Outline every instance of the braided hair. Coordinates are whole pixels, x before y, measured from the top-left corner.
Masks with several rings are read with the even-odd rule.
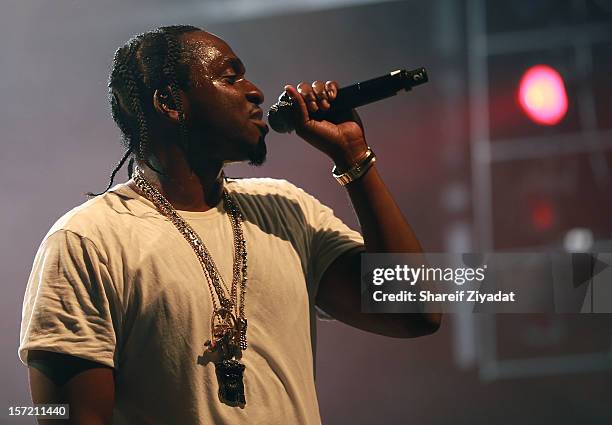
[[[109,184],[103,192],[95,194],[90,192],[88,196],[97,196],[111,188],[117,173],[129,158],[128,174],[131,178],[135,157],[157,171],[149,162],[149,126],[147,120],[146,110],[155,90],[168,87],[179,117],[179,129],[180,141],[184,149],[188,148],[189,139],[179,89],[188,87],[190,83],[189,77],[188,54],[178,39],[180,34],[202,30],[193,26],[182,25],[161,27],[134,37],[116,51],[108,83],[110,104],[112,117],[122,133],[122,142],[127,150],[111,173]]]

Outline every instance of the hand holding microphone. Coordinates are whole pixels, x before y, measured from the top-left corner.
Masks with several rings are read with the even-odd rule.
[[[285,86],[285,95],[292,104],[288,110],[291,125],[298,135],[314,147],[327,155],[336,164],[341,167],[350,165],[368,149],[361,120],[354,109],[337,113],[332,117],[328,115],[325,120],[315,120],[312,116],[316,114],[322,115],[330,111],[334,104],[338,93],[338,84],[332,81],[325,83],[321,81],[316,81],[311,84],[304,82],[298,83],[297,88],[291,85]]]
[[[413,87],[429,81],[424,67],[413,71],[397,70],[383,76],[342,88],[335,81],[316,81],[311,84],[302,82],[295,87],[287,85],[278,102],[271,107],[268,113],[268,122],[272,129],[280,133],[289,132],[295,129],[297,134],[316,148],[327,154],[340,168],[353,164],[357,158],[361,157],[367,149],[362,123],[354,108],[392,96],[402,89],[408,91]]]
[[[334,105],[324,111],[313,111],[311,118],[321,120],[339,111],[345,111],[392,96],[402,89],[409,91],[414,87],[428,82],[428,76],[425,68],[421,67],[411,71],[401,70],[393,71],[385,75],[338,89],[334,82],[336,88]],[[283,92],[276,103],[271,107],[268,113],[268,121],[272,129],[281,133],[293,131],[292,115],[291,111],[292,105],[292,100],[287,92]],[[331,82],[325,83],[319,82],[318,91],[328,89],[327,85]],[[313,91],[317,90],[313,82]]]

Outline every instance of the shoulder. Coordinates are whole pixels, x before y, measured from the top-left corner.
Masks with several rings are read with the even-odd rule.
[[[309,224],[318,220],[321,212],[326,208],[314,197],[296,185],[284,179],[262,178],[246,178],[242,179],[229,179],[227,189],[232,193],[240,207],[247,216],[256,217],[261,220],[298,224],[302,226]]]
[[[98,224],[100,216],[104,215],[104,203],[103,198],[107,195],[105,194],[89,200],[71,209],[62,215],[53,225],[47,234],[46,238],[56,233],[66,231],[77,234],[85,234],[89,233],[90,229]]]
[[[106,237],[111,234],[119,233],[129,230],[130,225],[133,218],[146,213],[147,208],[133,196],[129,192],[124,185],[117,185],[112,189],[81,204],[71,209],[61,216],[52,226],[45,236],[44,241],[56,234],[71,234],[82,239],[87,239],[97,245]]]
[[[284,179],[266,178],[232,178],[228,180],[227,189],[239,196],[257,196],[261,198],[274,199],[285,202],[289,201],[296,202],[300,204],[307,204],[317,200],[314,197],[301,188],[290,182]]]
[[[290,182],[284,179],[266,178],[228,178],[228,189],[241,193],[284,193],[288,194],[296,192],[304,192],[302,189]]]

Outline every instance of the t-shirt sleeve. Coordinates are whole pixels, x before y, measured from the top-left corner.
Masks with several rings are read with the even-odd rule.
[[[36,255],[24,298],[20,336],[19,359],[27,365],[27,350],[42,350],[68,354],[103,364],[111,367],[115,366],[116,333],[111,312],[114,308],[111,304],[114,297],[111,280],[105,262],[92,241],[68,230],[59,230],[45,238]]]
[[[333,262],[337,258],[344,253],[351,250],[364,247],[364,241],[360,233],[350,228],[335,215],[333,210],[299,188],[304,206],[307,220],[311,230],[311,235],[308,265],[309,284],[314,288],[314,294],[319,286],[320,280],[327,269]]]

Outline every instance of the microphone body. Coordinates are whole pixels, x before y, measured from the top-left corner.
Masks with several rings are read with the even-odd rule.
[[[336,115],[343,112],[396,95],[402,89],[409,91],[414,87],[425,83],[429,80],[425,68],[419,68],[413,71],[399,70],[393,71],[385,75],[348,86],[339,89],[336,97],[331,103],[330,110],[310,113],[311,118],[317,120],[332,119]],[[294,130],[293,115],[293,101],[287,93],[283,92],[276,103],[272,105],[268,113],[268,123],[273,130],[280,133],[288,133]]]

